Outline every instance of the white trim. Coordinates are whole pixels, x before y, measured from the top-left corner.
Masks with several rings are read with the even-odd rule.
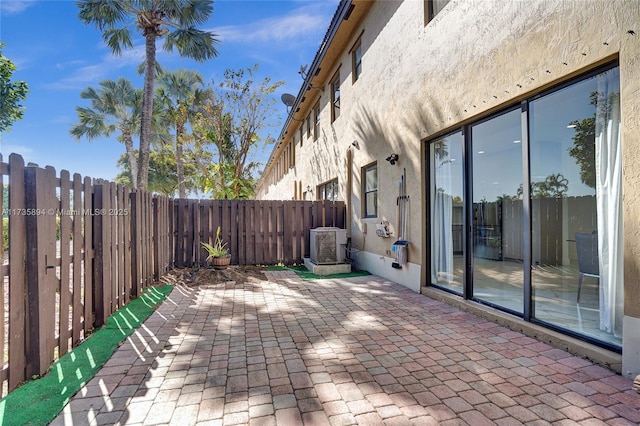
[[[640,318],[624,316],[623,321],[623,342],[624,342],[622,354],[622,375],[632,380],[638,375],[640,375],[640,333],[637,331],[640,330]]]
[[[360,251],[351,255],[354,268],[366,270],[371,273],[402,285],[418,293],[420,292],[420,281],[421,265],[409,262],[405,264],[399,269],[392,268],[392,264],[396,259],[392,257],[378,255],[370,252]]]

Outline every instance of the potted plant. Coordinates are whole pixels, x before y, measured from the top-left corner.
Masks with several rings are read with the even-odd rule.
[[[201,245],[207,250],[208,254],[207,261],[210,262],[214,269],[225,269],[229,265],[231,257],[225,243],[222,240],[220,236],[221,228],[218,226],[216,233],[216,238],[214,244],[212,245],[205,242],[201,242]]]

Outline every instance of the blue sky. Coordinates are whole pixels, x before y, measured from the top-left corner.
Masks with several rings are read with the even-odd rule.
[[[104,43],[98,29],[80,22],[74,0],[0,0],[0,39],[5,45],[2,53],[18,66],[13,79],[26,81],[30,90],[25,104],[26,110],[23,120],[14,123],[11,130],[0,135],[0,151],[5,162],[11,152],[20,153],[27,162],[53,166],[57,171],[64,170],[95,178],[113,179],[118,172],[116,162],[125,148],[113,138],[77,142],[69,133],[70,126],[77,121],[75,106],[89,106],[80,96],[81,91],[106,79],[128,78],[136,86],[141,88],[144,80],[135,71],[143,59],[144,47],[140,38],[136,40],[134,49],[125,51],[121,57],[113,56]],[[210,21],[199,28],[215,32],[220,40],[218,57],[205,63],[200,63],[161,51],[161,43],[158,44],[158,60],[165,69],[189,68],[200,72],[206,81],[219,80],[227,68],[239,69],[259,64],[259,78],[269,77],[274,81],[286,81],[276,94],[280,117],[274,117],[275,127],[270,128],[271,135],[277,137],[286,114],[286,107],[278,101],[283,92],[297,94],[303,80],[298,73],[301,65],[311,63],[337,6],[337,0],[299,0],[295,1],[247,0],[216,0]],[[257,157],[264,163],[271,152],[267,151]]]

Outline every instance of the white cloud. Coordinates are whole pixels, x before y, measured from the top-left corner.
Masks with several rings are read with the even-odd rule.
[[[5,14],[18,14],[22,12],[34,4],[35,4],[35,0],[2,0],[0,3],[0,13]]]
[[[144,61],[144,46],[138,46],[133,49],[123,50],[121,56],[116,56],[110,53],[103,55],[99,63],[78,68],[72,72],[70,76],[55,82],[44,86],[51,89],[84,89],[88,85],[97,83],[105,78],[115,70],[128,66],[132,66],[136,67]],[[57,68],[63,69],[73,65],[80,65],[83,61],[70,61],[63,64],[57,64]]]
[[[73,60],[68,62],[60,63],[56,63],[55,67],[57,68],[55,69],[63,70],[70,67],[75,67],[84,63],[86,62],[83,60]]]
[[[3,156],[3,161],[8,161],[8,156],[12,153],[20,154],[23,158],[29,156],[34,150],[28,147],[24,146],[4,143],[0,143],[0,150]]]
[[[223,26],[210,29],[213,33],[217,35],[222,42],[252,43],[285,42],[299,42],[301,38],[317,35],[319,31],[324,30],[328,23],[328,18],[326,5],[315,5],[299,8],[283,16],[262,19],[248,24]],[[315,43],[320,40],[311,40]]]

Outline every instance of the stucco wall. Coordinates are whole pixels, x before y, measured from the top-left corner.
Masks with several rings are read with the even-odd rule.
[[[424,140],[480,118],[551,86],[616,58],[620,61],[624,168],[625,316],[640,317],[639,259],[640,255],[640,192],[637,188],[640,176],[640,119],[640,4],[635,0],[608,2],[586,1],[506,1],[451,0],[445,9],[425,27],[423,1],[377,1],[362,24],[354,32],[334,70],[341,64],[341,115],[330,125],[329,90],[310,94],[322,96],[321,138],[316,143],[306,138],[302,148],[296,148],[297,165],[262,198],[293,198],[293,181],[301,181],[304,188],[338,176],[342,200],[347,196],[346,149],[353,151],[352,244],[356,249],[385,257],[398,234],[396,201],[398,179],[406,167],[410,200],[408,235],[410,242],[409,261],[419,267],[427,258],[422,239],[426,211],[421,198],[424,185],[424,161],[421,156]],[[373,161],[378,161],[379,185],[379,218],[362,220],[361,168]],[[363,72],[356,84],[352,83],[349,49],[362,30]],[[395,236],[385,239],[375,236],[375,224],[387,219]],[[400,160],[394,167],[384,160],[392,152],[399,154]],[[403,279],[391,267],[385,277]],[[358,141],[358,148],[350,146],[353,141]],[[295,116],[301,118],[307,113],[303,111]]]

